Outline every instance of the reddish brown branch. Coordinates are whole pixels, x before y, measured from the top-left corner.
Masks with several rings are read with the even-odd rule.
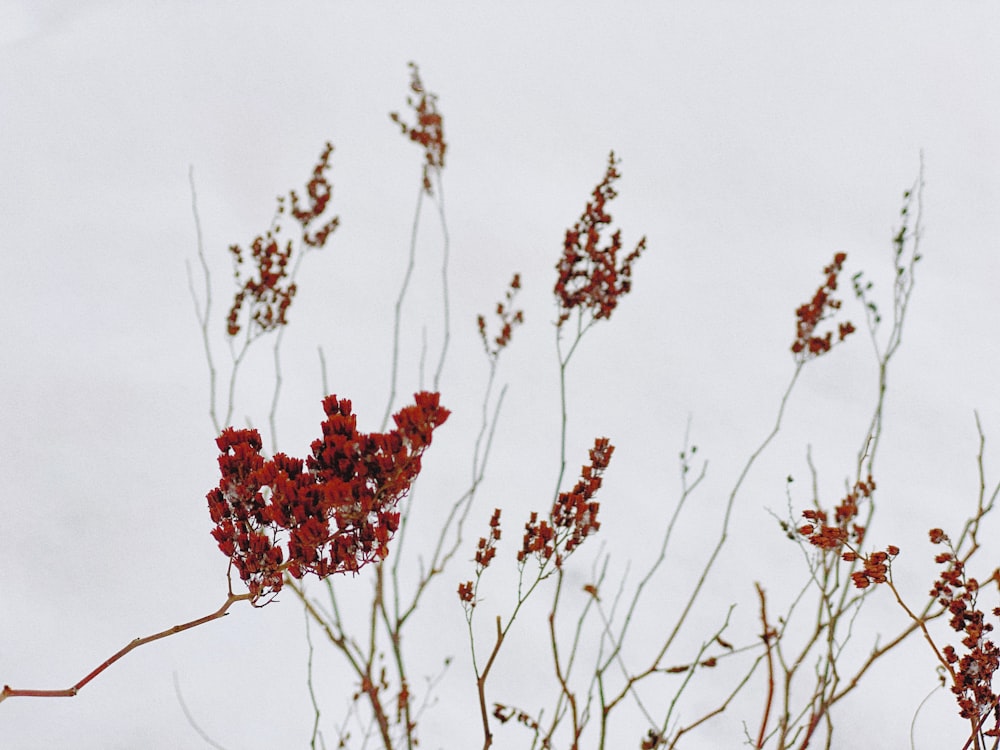
[[[153,635],[135,639],[110,657],[75,684],[69,688],[60,690],[14,689],[6,684],[0,694],[0,702],[10,697],[74,697],[88,683],[114,663],[136,648],[151,642],[195,627],[220,618],[227,614],[227,610],[237,601],[251,599],[251,594],[247,593],[238,595],[230,593],[226,601],[216,612],[180,625],[177,625]]]
[[[765,643],[768,669],[768,689],[763,718],[761,724],[756,746],[763,749],[770,712],[772,705],[775,687],[772,639],[775,635],[775,631],[768,625],[766,610],[766,599],[764,590],[759,583],[754,583],[761,603],[761,620],[763,627],[762,637]]]

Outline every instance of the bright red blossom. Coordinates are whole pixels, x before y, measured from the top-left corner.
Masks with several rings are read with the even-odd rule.
[[[211,534],[247,584],[254,601],[280,590],[284,571],[298,579],[311,572],[322,578],[334,573],[355,572],[366,563],[386,558],[389,542],[399,526],[398,502],[405,496],[420,470],[422,453],[431,442],[433,430],[445,422],[450,412],[439,405],[439,394],[423,392],[415,395],[415,403],[394,415],[396,428],[387,433],[359,433],[349,400],[330,396],[323,401],[326,418],[322,425],[323,437],[312,443],[311,454],[305,461],[278,453],[269,462],[261,456],[262,441],[256,430],[225,429],[218,439],[221,481],[207,496],[211,519],[216,525]]]

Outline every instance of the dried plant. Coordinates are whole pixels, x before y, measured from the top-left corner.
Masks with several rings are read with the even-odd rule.
[[[910,564],[914,551],[872,524],[887,482],[878,470],[889,370],[902,342],[920,255],[923,173],[903,197],[900,228],[893,237],[891,315],[885,326],[874,286],[859,270],[850,277],[875,352],[874,403],[840,493],[821,497],[811,451],[806,456],[813,482],[807,500],[788,475],[788,516],[777,518],[782,536],[801,551],[804,564],[797,579],[758,580],[753,587],[759,632],[733,631],[732,607],[707,610],[708,592],[719,593],[715,571],[734,534],[733,514],[749,475],[782,428],[793,391],[805,367],[819,367],[857,331],[837,294],[849,257],[839,250],[822,270],[822,282],[808,301],[795,308],[790,377],[775,407],[774,422],[744,458],[716,519],[699,518],[700,558],[681,576],[667,564],[685,507],[700,490],[708,469],[686,432],[679,456],[679,487],[663,521],[640,523],[633,540],[657,552],[645,569],[613,585],[608,573],[615,550],[595,555],[586,584],[570,586],[568,571],[581,564],[578,552],[624,504],[604,482],[616,449],[609,437],[596,437],[573,485],[566,480],[569,422],[586,419],[589,412],[569,402],[569,364],[590,328],[610,317],[633,288],[633,272],[647,245],[645,236],[626,254],[620,229],[610,229],[621,162],[612,151],[582,214],[565,232],[555,265],[555,341],[560,389],[559,417],[551,416],[561,444],[553,493],[539,488],[518,540],[505,548],[502,522],[510,511],[496,502],[475,545],[465,543],[466,524],[481,492],[507,387],[495,391],[501,357],[526,319],[517,303],[523,276],[515,272],[501,300],[465,331],[480,338],[487,359],[481,398],[475,405],[448,402],[451,409],[479,412],[478,427],[464,441],[471,475],[462,492],[438,506],[437,534],[413,551],[406,546],[408,523],[433,511],[416,499],[425,451],[450,414],[438,392],[450,341],[449,252],[443,178],[447,146],[438,101],[411,62],[408,102],[414,121],[390,114],[404,136],[422,148],[420,186],[403,279],[394,304],[389,393],[380,429],[362,432],[350,400],[327,394],[319,434],[303,459],[277,451],[277,406],[282,388],[281,341],[299,285],[296,275],[304,254],[324,247],[340,223],[332,208],[331,143],[324,145],[303,193],[292,190],[279,199],[270,227],[245,248],[231,246],[236,290],[224,322],[211,316],[212,286],[192,181],[192,198],[204,292],[191,289],[209,371],[210,416],[218,437],[220,481],[207,495],[210,535],[229,563],[226,600],[215,612],[130,642],[67,689],[17,689],[4,685],[0,697],[70,697],[136,647],[221,618],[239,600],[261,607],[289,589],[305,610],[309,650],[308,689],[313,708],[312,747],[325,746],[321,718],[330,701],[313,684],[314,629],[347,667],[345,719],[336,728],[338,747],[378,744],[386,750],[417,747],[423,740],[421,719],[451,661],[442,654],[440,674],[414,679],[411,651],[435,645],[430,635],[409,626],[433,589],[446,592],[468,631],[473,674],[449,676],[474,683],[484,750],[494,745],[573,749],[619,747],[622,734],[643,749],[676,748],[735,706],[758,701],[743,723],[746,745],[784,750],[835,746],[841,702],[864,686],[875,665],[914,634],[921,636],[969,731],[963,748],[1000,748],[1000,695],[994,685],[1000,650],[991,636],[1000,608],[983,601],[1000,581],[1000,567],[984,562],[982,521],[993,511],[1000,487],[986,492],[985,436],[977,414],[979,497],[960,533],[948,517],[928,533],[939,569],[926,601],[912,605],[893,579],[894,568]],[[402,361],[400,343],[425,198],[436,207],[442,233],[440,346],[431,389],[423,389],[423,366]],[[532,680],[549,691],[547,703],[529,706],[491,680],[517,623],[530,617],[527,601],[550,595],[542,627],[549,663],[533,665]],[[267,454],[258,428],[232,425],[236,382],[250,348],[269,336],[273,343],[273,394],[268,413],[272,450]],[[475,623],[492,604],[484,594],[505,564],[518,581],[511,608],[492,615],[487,642]],[[890,593],[906,622],[888,638],[874,638],[862,604]],[[659,619],[657,641],[637,643],[636,626],[653,591],[671,585],[671,608]],[[225,408],[219,407],[212,339],[224,334],[231,355]],[[336,574],[369,574],[372,588],[361,607],[345,605]],[[706,685],[712,703],[684,712],[681,708],[696,685]],[[396,389],[402,380],[415,380],[413,403],[399,408]],[[469,551],[469,571],[453,570],[462,549]],[[282,233],[282,219],[299,225],[294,241]],[[866,638],[862,657],[845,647]],[[235,594],[232,571],[248,589]]]

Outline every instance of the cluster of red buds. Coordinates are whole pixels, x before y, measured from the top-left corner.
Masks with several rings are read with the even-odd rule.
[[[287,310],[296,292],[296,285],[288,280],[288,266],[292,253],[292,244],[289,240],[282,251],[273,233],[270,229],[265,235],[256,237],[251,246],[252,259],[256,265],[257,277],[245,280],[236,294],[227,319],[227,332],[229,336],[236,336],[241,329],[239,318],[244,304],[249,297],[249,317],[255,332],[265,333],[287,323]],[[229,248],[234,257],[237,283],[240,283],[239,266],[244,262],[242,249],[236,244]]]
[[[835,550],[848,543],[857,546],[863,543],[865,528],[854,522],[859,513],[858,501],[870,498],[876,486],[870,474],[866,479],[856,482],[852,491],[843,498],[834,509],[834,523],[830,524],[827,512],[821,509],[805,510],[802,514],[807,523],[798,528],[798,533],[807,537],[811,544],[825,550]]]
[[[339,218],[335,216],[312,234],[308,233],[310,225],[323,214],[332,196],[332,187],[325,174],[329,168],[329,161],[333,151],[333,145],[327,142],[314,168],[312,176],[306,188],[309,201],[308,209],[300,205],[298,193],[294,190],[290,191],[292,216],[301,224],[303,241],[309,247],[322,248],[331,233],[339,224]],[[279,199],[279,214],[283,208],[283,201]]]
[[[521,287],[520,274],[515,274],[505,295],[505,300],[497,303],[496,314],[500,320],[500,332],[493,340],[492,347],[486,331],[486,321],[483,315],[477,316],[478,328],[486,353],[491,360],[496,360],[500,351],[508,345],[511,339],[514,327],[524,322],[523,310],[512,310],[513,299]]]
[[[311,572],[321,578],[336,573],[357,572],[364,564],[386,558],[389,542],[399,525],[397,507],[421,469],[421,455],[431,443],[433,430],[446,421],[450,411],[440,406],[438,393],[417,392],[414,403],[394,415],[396,428],[386,433],[359,433],[349,400],[331,395],[322,401],[326,417],[322,424],[322,438],[315,440],[305,461],[278,453],[270,461],[261,456],[262,442],[257,430],[226,428],[218,439],[221,483],[206,496],[214,527],[212,535],[248,587],[254,601],[280,591],[284,571],[298,579]]]
[[[975,721],[978,730],[991,711],[996,713],[1000,698],[993,690],[992,679],[1000,664],[1000,649],[986,636],[994,627],[985,621],[985,615],[976,605],[980,585],[977,579],[965,576],[964,563],[956,555],[949,538],[942,529],[936,528],[929,532],[932,544],[947,544],[950,550],[936,556],[935,561],[946,566],[930,592],[951,616],[949,623],[954,630],[964,634],[961,643],[968,652],[960,657],[952,645],[944,646],[943,653],[953,680],[951,690],[956,697],[961,717]],[[996,726],[982,734],[1000,738],[1000,717]],[[1000,570],[994,572],[993,579],[1000,585]],[[1000,617],[1000,606],[992,611],[994,616]]]
[[[616,168],[618,162],[611,151],[605,177],[595,188],[582,216],[565,234],[563,254],[556,266],[558,277],[554,290],[560,308],[559,327],[567,320],[574,309],[589,312],[592,319],[609,318],[618,303],[619,298],[631,290],[632,265],[646,247],[646,237],[642,238],[635,249],[618,265],[618,255],[622,248],[621,231],[617,229],[612,235],[608,244],[601,248],[601,231],[613,221],[606,209],[606,203],[618,195],[612,185],[620,176]]]
[[[607,438],[598,438],[589,453],[590,464],[582,467],[581,478],[570,492],[559,493],[547,519],[540,519],[534,511],[526,525],[521,549],[517,555],[518,562],[523,564],[528,556],[535,555],[542,565],[554,556],[556,566],[561,567],[564,559],[591,534],[601,528],[597,517],[600,504],[593,500],[602,483],[602,475],[608,466],[614,449]]]
[[[803,362],[821,355],[830,350],[833,345],[831,330],[820,336],[816,334],[816,329],[820,322],[830,317],[841,305],[841,301],[832,297],[831,293],[837,289],[838,276],[847,257],[845,253],[841,252],[834,255],[833,263],[823,269],[826,280],[817,290],[811,302],[802,305],[796,310],[797,324],[796,337],[791,348],[797,362]],[[838,343],[856,330],[850,321],[838,324]]]
[[[437,96],[426,91],[420,78],[418,66],[410,61],[411,77],[410,89],[417,98],[407,97],[407,103],[414,111],[417,123],[411,126],[404,122],[397,112],[390,113],[390,118],[401,127],[401,132],[423,148],[425,157],[423,169],[423,188],[429,196],[433,194],[431,178],[431,172],[443,169],[447,147],[443,133],[443,118],[437,109]]]
[[[292,240],[280,241],[281,227],[277,220],[285,213],[285,198],[279,197],[274,221],[266,233],[255,238],[249,247],[257,275],[243,280],[240,268],[244,262],[244,252],[238,244],[230,247],[238,289],[227,318],[227,334],[234,337],[241,331],[240,317],[244,304],[248,303],[248,314],[252,333],[265,333],[287,323],[287,311],[296,292],[296,284],[290,279],[291,270],[289,266],[293,252]],[[332,196],[332,187],[326,176],[334,146],[327,142],[313,171],[313,176],[307,186],[309,206],[304,209],[295,190],[290,191],[292,214],[301,226],[303,244],[310,247],[321,249],[339,224],[339,217],[334,217],[310,234],[310,225],[324,213]]]
[[[856,482],[852,491],[847,494],[834,509],[834,518],[831,524],[827,511],[818,508],[806,510],[801,513],[807,522],[796,530],[800,535],[805,536],[812,545],[826,551],[838,551],[847,546],[841,554],[843,561],[852,563],[860,561],[863,568],[850,574],[855,586],[862,589],[872,584],[884,583],[888,581],[889,563],[899,552],[899,548],[891,544],[883,551],[874,551],[866,555],[857,551],[863,542],[866,528],[855,521],[859,513],[858,501],[870,498],[876,485],[870,474],[867,479]]]
[[[478,542],[475,555],[476,571],[477,580],[492,561],[496,554],[496,544],[500,540],[502,533],[500,521],[501,515],[501,509],[495,508],[489,524],[490,530],[488,537],[481,537]],[[475,597],[476,587],[472,580],[459,584],[458,591],[459,598],[462,602],[470,607],[474,607],[476,603]]]

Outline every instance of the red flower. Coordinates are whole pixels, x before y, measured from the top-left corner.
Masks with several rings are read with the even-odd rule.
[[[461,601],[469,604],[473,604],[474,594],[472,581],[467,581],[469,582],[460,583],[458,587],[458,595]]]
[[[431,170],[438,171],[444,168],[444,159],[447,146],[443,134],[443,117],[437,110],[437,96],[425,90],[419,75],[418,65],[410,61],[411,77],[410,90],[418,96],[416,103],[412,97],[407,97],[407,104],[413,109],[416,116],[416,124],[411,126],[402,121],[397,112],[390,113],[390,118],[400,126],[402,133],[424,148],[425,159],[423,170],[423,186],[428,195],[432,195],[432,185],[430,177]]]
[[[619,298],[630,291],[632,266],[645,248],[646,238],[642,238],[634,250],[618,266],[618,254],[622,247],[620,230],[616,230],[605,247],[600,247],[601,231],[610,224],[612,217],[606,211],[606,203],[618,195],[612,185],[620,176],[616,168],[617,162],[612,151],[609,156],[607,171],[604,178],[593,191],[593,200],[588,203],[579,221],[565,233],[563,256],[557,264],[558,278],[554,289],[560,308],[559,327],[567,320],[574,309],[589,312],[592,319],[609,318],[618,303]]]
[[[815,334],[815,330],[819,323],[831,316],[833,311],[840,308],[842,302],[829,296],[837,287],[837,278],[846,259],[846,254],[841,252],[835,255],[832,264],[825,267],[823,271],[826,276],[826,281],[816,292],[811,302],[801,306],[796,310],[797,324],[796,337],[791,349],[795,355],[796,361],[800,363],[823,354],[833,348],[832,332],[828,332],[820,336]],[[840,323],[838,330],[838,343],[856,330],[850,322]]]
[[[491,347],[486,331],[486,321],[483,315],[478,315],[478,328],[486,353],[491,360],[496,360],[500,352],[510,341],[514,327],[522,323],[524,319],[522,310],[512,311],[510,307],[514,298],[521,287],[520,274],[515,274],[505,295],[505,301],[497,303],[496,314],[500,319],[501,327],[500,334],[493,339],[494,346]]]
[[[986,635],[993,630],[993,625],[985,621],[985,614],[977,605],[977,596],[980,586],[976,578],[966,577],[963,562],[956,557],[953,548],[950,553],[938,555],[937,562],[947,564],[930,592],[951,616],[949,623],[954,630],[964,634],[960,644],[968,651],[960,657],[953,645],[947,645],[942,650],[952,678],[951,690],[955,696],[961,717],[973,720],[979,729],[1000,703],[1000,696],[992,688],[993,677],[1000,665],[1000,649]],[[940,529],[932,529],[930,533],[932,543],[946,542],[951,547],[949,537]],[[998,736],[993,729],[986,732],[987,736]],[[1000,617],[1000,608],[995,608],[993,614]]]
[[[602,483],[602,476],[609,464],[614,448],[607,438],[598,438],[590,452],[590,464],[582,467],[581,478],[570,492],[560,493],[551,510],[548,519],[538,520],[538,513],[532,513],[526,526],[521,549],[517,556],[518,562],[523,563],[529,555],[535,555],[542,564],[554,556],[556,567],[561,566],[564,559],[591,534],[600,529],[600,523],[597,519],[600,504],[592,500]]]
[[[439,405],[439,394],[423,392],[415,395],[415,405],[406,407],[394,416],[397,428],[387,433],[359,433],[349,400],[330,396],[323,401],[326,418],[322,425],[323,437],[313,442],[311,453],[305,461],[278,453],[268,462],[260,454],[262,443],[257,431],[226,429],[219,438],[221,482],[207,495],[211,519],[216,525],[211,533],[246,583],[255,601],[280,590],[284,571],[298,579],[311,572],[322,578],[334,573],[355,572],[366,563],[386,558],[389,542],[399,526],[398,502],[405,496],[419,472],[422,453],[431,442],[433,430],[445,422],[450,412]],[[286,538],[287,554],[279,545]]]
[[[241,287],[236,294],[227,319],[227,333],[231,336],[238,334],[242,327],[239,321],[244,304],[248,303],[248,314],[252,334],[267,332],[287,323],[287,311],[296,292],[296,285],[291,283],[289,263],[293,252],[292,240],[279,243],[278,236],[282,230],[277,220],[285,211],[284,198],[279,198],[272,226],[265,234],[257,236],[251,244],[251,254],[255,265],[256,276],[241,281],[240,268],[244,261],[244,252],[238,244],[230,247],[234,262],[236,282]],[[309,231],[310,224],[324,212],[332,195],[332,189],[325,176],[333,149],[332,144],[327,143],[313,171],[313,176],[307,187],[311,207],[301,209],[298,194],[291,190],[292,215],[301,223],[303,244],[320,249],[339,224],[339,217],[334,217],[312,235]]]
[[[292,216],[301,224],[303,241],[308,246],[319,248],[323,246],[329,236],[339,226],[339,217],[334,217],[313,234],[309,235],[309,225],[323,214],[332,196],[332,187],[326,177],[326,173],[329,168],[329,161],[333,151],[333,145],[327,142],[313,171],[312,179],[307,185],[310,207],[304,209],[300,207],[298,194],[294,190],[290,191]],[[282,205],[279,201],[279,214],[282,210]]]
[[[822,510],[804,510],[801,515],[809,522],[796,529],[800,535],[808,537],[810,543],[822,549],[835,550],[849,542],[859,546],[864,538],[865,527],[853,522],[859,512],[858,503],[859,499],[869,498],[876,486],[872,477],[868,476],[866,480],[858,480],[852,491],[847,494],[834,509],[834,523],[829,525],[827,513]]]

